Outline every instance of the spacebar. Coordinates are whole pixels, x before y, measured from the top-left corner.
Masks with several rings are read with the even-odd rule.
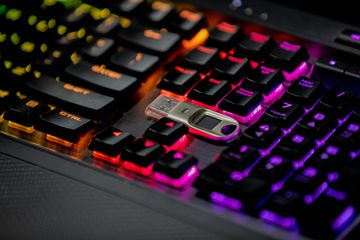
[[[66,108],[75,112],[94,119],[98,119],[99,117],[103,117],[102,114],[106,113],[114,102],[114,98],[100,94],[90,90],[67,83],[55,80],[56,79],[46,76],[42,76],[41,78],[32,80],[27,83],[27,92],[34,97],[39,97],[50,103],[61,106],[62,108]]]

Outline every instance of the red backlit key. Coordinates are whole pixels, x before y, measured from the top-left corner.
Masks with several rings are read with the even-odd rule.
[[[197,71],[189,69],[184,68],[177,66],[167,74],[164,77],[158,86],[159,89],[163,89],[168,91],[182,95],[189,91],[192,86],[200,80],[200,78],[197,72]]]
[[[205,18],[202,12],[195,12],[187,9],[183,9],[170,25],[170,29],[171,29],[175,32],[179,33],[183,38],[187,39],[191,39],[199,30],[205,26]]]
[[[110,62],[115,69],[119,69],[121,71],[141,78],[141,81],[145,81],[148,76],[157,68],[159,61],[159,57],[155,56],[125,48],[122,47],[111,57]]]
[[[214,78],[210,77],[207,77],[207,78],[199,82],[195,86],[190,92],[188,95],[188,98],[194,100],[207,104],[212,105],[216,105],[221,99],[223,97],[231,90],[231,88],[229,84],[226,80],[218,80]]]
[[[207,39],[206,45],[211,46],[213,46],[223,50],[230,50],[234,43],[244,36],[244,35],[240,26],[226,22],[225,21],[218,24],[211,33],[208,40]]]
[[[286,41],[282,41],[279,45],[274,48],[269,54],[268,63],[273,66],[275,67],[279,67],[287,71],[288,72],[292,72],[303,62],[308,60],[309,58],[307,51],[304,46],[294,43]]]
[[[65,69],[67,76],[67,80],[76,83],[105,94],[118,98],[126,96],[130,96],[134,91],[140,84],[137,78],[124,74],[111,70],[105,67],[105,65],[98,65],[92,64],[82,59],[78,64],[71,65]]]
[[[142,26],[135,24],[137,25],[131,25],[130,27],[120,31],[118,36],[121,41],[125,44],[132,46],[136,48],[140,48],[146,52],[162,57],[168,56],[178,45],[180,41],[180,35],[175,33],[148,28]]]
[[[159,143],[167,146],[171,146],[175,143],[189,131],[188,127],[185,125],[181,123],[171,120],[167,118],[162,118],[148,128],[144,134],[144,137],[148,139]]]
[[[165,151],[164,147],[159,144],[150,141],[143,138],[138,139],[132,144],[126,147],[122,155],[122,159],[124,162],[124,168],[142,175],[147,176],[151,175],[153,166],[155,162]]]
[[[191,68],[198,70],[203,73],[205,73],[209,71],[217,62],[219,58],[218,49],[216,48],[212,48],[203,46],[199,46],[185,57],[182,63],[182,65],[186,67]]]
[[[266,54],[275,46],[275,42],[271,36],[256,32],[250,32],[248,36],[241,40],[237,47],[237,50],[235,54],[237,56],[243,57],[247,57],[253,60],[257,60],[258,61],[264,59]]]
[[[228,80],[232,83],[237,84],[246,75],[252,70],[248,58],[237,58],[233,56],[228,56],[227,58],[217,64],[212,73],[213,76],[219,78],[226,80]]]
[[[120,163],[120,154],[124,148],[133,142],[135,138],[131,134],[127,133],[115,128],[110,128],[106,129],[95,136],[89,147],[90,150],[93,150],[93,156],[109,162],[115,164]]]
[[[154,173],[154,178],[158,181],[166,184],[171,186],[175,188],[181,188],[195,178],[198,174],[198,170],[196,166],[198,161],[193,157],[189,155],[176,151],[170,151],[161,157],[155,164],[153,169]]]
[[[41,115],[40,119],[34,128],[42,132],[47,133],[47,139],[55,142],[60,143],[66,146],[70,146],[77,143],[85,133],[87,133],[91,128],[92,124],[91,120],[75,114],[59,109],[56,109]]]
[[[261,93],[248,90],[241,87],[237,87],[220,103],[219,108],[225,111],[238,115],[242,117],[241,122],[246,122],[250,120],[252,116],[256,114],[256,113],[261,107],[261,105],[264,99]]]

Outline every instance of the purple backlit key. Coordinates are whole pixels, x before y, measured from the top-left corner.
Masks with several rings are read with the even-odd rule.
[[[329,113],[330,111],[333,115],[334,114],[340,118],[344,118],[345,117],[353,110],[353,108],[359,104],[359,102],[356,98],[354,93],[339,88],[335,88],[331,90],[321,99],[320,103],[329,109]]]
[[[278,124],[274,122],[269,120],[267,117],[263,117],[263,118],[246,130],[244,134],[241,138],[242,139],[246,142],[247,142],[256,147],[262,149],[267,149],[278,140],[280,139],[280,138],[283,134],[281,129]]]
[[[340,145],[347,149],[352,150],[356,150],[360,148],[360,116],[356,114],[352,114],[343,125],[338,128],[333,135],[328,141]]]
[[[220,103],[219,108],[225,111],[238,115],[242,117],[241,121],[245,122],[249,121],[260,109],[263,101],[263,97],[260,92],[256,92],[243,88],[241,86],[234,89],[230,94],[226,96],[224,100]]]
[[[309,56],[305,47],[296,43],[294,43],[286,41],[283,41],[269,53],[268,63],[273,66],[282,68],[288,72],[292,72],[303,62],[308,60]]]
[[[272,121],[279,123],[280,126],[287,129],[291,127],[304,113],[305,112],[303,108],[298,104],[294,103],[294,101],[281,99],[274,104],[265,112],[266,116],[268,116],[269,120]]]
[[[312,80],[304,77],[299,77],[291,86],[287,91],[285,95],[284,94],[284,99],[291,99],[297,103],[309,108],[314,105],[317,100],[322,96],[324,90],[323,89],[321,82],[319,81]]]
[[[253,72],[247,76],[242,84],[242,86],[248,89],[261,92],[266,95],[269,96],[275,89],[279,87],[279,85],[285,81],[284,77],[281,72],[280,69],[276,68],[270,68],[264,65],[259,65]]]

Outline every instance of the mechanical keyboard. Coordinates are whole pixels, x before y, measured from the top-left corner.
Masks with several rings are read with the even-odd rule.
[[[353,183],[360,181],[360,115],[359,92],[356,85],[360,78],[360,68],[349,61],[330,57],[326,54],[313,53],[305,40],[223,15],[180,1],[144,0],[90,1],[40,0],[25,2],[2,0],[0,4],[0,133],[25,141],[39,148],[58,153],[114,176],[145,186],[154,191],[164,192],[178,201],[184,201],[195,207],[204,201],[210,208],[219,209],[250,218],[293,236],[324,239],[341,238],[359,219],[360,195]]]

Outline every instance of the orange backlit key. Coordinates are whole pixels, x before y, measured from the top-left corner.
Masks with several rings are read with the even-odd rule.
[[[49,140],[66,146],[67,143],[71,143],[76,144],[81,138],[85,134],[89,131],[92,125],[92,121],[79,115],[75,114],[60,109],[56,109],[41,115],[39,120],[35,127],[38,130],[47,134],[47,139]]]
[[[170,19],[170,18],[174,12],[174,6],[172,3],[161,1],[155,1],[150,4],[149,8],[145,14],[147,22],[147,23],[151,23],[155,25],[166,23],[166,21]]]
[[[55,79],[44,75],[40,78],[29,81],[26,86],[28,92],[32,95],[46,99],[49,102],[57,104],[68,108],[72,110],[77,111],[88,116],[99,119],[104,117],[103,114],[106,113],[114,102],[114,98],[110,97],[100,94],[88,89],[60,81],[55,80]]]
[[[198,46],[198,47],[188,54],[184,59],[182,63],[183,66],[194,69],[198,70],[203,73],[206,73],[218,62],[219,58],[219,53],[217,48],[214,48],[202,46]]]
[[[217,25],[211,33],[208,40],[207,39],[206,45],[213,46],[224,50],[228,50],[232,48],[235,42],[236,42],[244,36],[244,34],[240,26],[226,22],[224,21]]]
[[[183,37],[186,39],[191,39],[201,28],[205,27],[205,18],[202,12],[195,12],[187,9],[183,9],[171,24],[170,27],[173,31],[178,33]]]
[[[146,52],[162,57],[168,56],[180,42],[180,35],[175,33],[148,28],[135,24],[120,32],[118,36],[121,41],[128,45],[134,46],[134,47],[143,49]]]

